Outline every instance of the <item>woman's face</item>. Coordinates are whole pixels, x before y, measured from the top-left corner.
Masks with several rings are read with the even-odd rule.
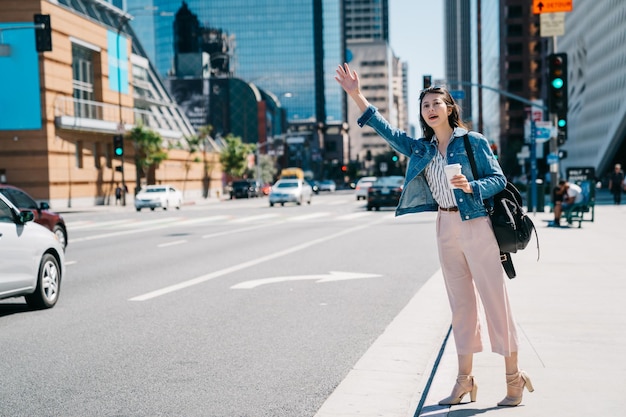
[[[449,125],[448,118],[452,111],[452,109],[447,106],[441,94],[426,94],[421,101],[421,113],[423,118],[430,127],[434,129],[439,126],[444,125],[442,124]]]

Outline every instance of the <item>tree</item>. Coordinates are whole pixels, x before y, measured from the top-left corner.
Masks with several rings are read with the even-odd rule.
[[[182,141],[176,143],[175,147],[179,149],[187,150],[188,156],[184,163],[185,171],[185,178],[183,182],[183,188],[182,192],[185,193],[189,172],[193,163],[201,162],[199,156],[194,155],[202,149],[202,145],[205,141],[204,138],[197,135],[192,135],[190,136],[185,136]],[[205,156],[205,166],[206,164],[206,154]]]
[[[201,126],[198,130],[198,135],[203,141],[203,147],[202,145],[203,153],[203,195],[206,199],[210,194],[210,180],[213,167],[208,163],[207,157],[207,153],[208,141],[210,137],[213,130],[213,125],[207,125],[205,126]]]
[[[161,161],[168,159],[168,154],[163,148],[163,138],[156,132],[139,125],[134,127],[127,135],[133,142],[135,147],[135,160],[137,172],[136,181],[136,186],[139,190],[141,177],[147,177],[150,170],[156,168]]]
[[[225,173],[231,177],[237,178],[243,176],[247,169],[247,159],[250,154],[254,152],[255,146],[254,144],[247,144],[243,143],[240,137],[236,137],[229,133],[224,139],[226,146],[220,153],[219,160]]]
[[[263,183],[272,183],[277,173],[277,170],[275,164],[274,158],[270,155],[264,154],[260,154],[259,157],[260,161],[256,161],[260,168],[260,181]]]

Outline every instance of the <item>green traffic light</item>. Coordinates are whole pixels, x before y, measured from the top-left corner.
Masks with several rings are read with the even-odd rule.
[[[566,126],[567,122],[565,119],[559,119],[558,122],[558,126],[561,127],[561,128]]]
[[[563,79],[561,78],[556,78],[552,81],[552,85],[555,89],[559,89],[563,87],[564,83]]]
[[[120,148],[116,148],[115,150],[115,154],[118,156],[122,156],[123,154],[123,150]]]
[[[395,156],[395,154],[392,158],[392,159],[394,162],[398,161],[398,156]]]

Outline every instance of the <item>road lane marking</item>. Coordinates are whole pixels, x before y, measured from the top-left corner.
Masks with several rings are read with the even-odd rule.
[[[93,221],[75,222],[71,223],[67,226],[69,230],[90,229],[98,229],[123,225],[131,223],[135,223],[138,221],[134,219],[124,219],[122,220],[117,220],[97,222]]]
[[[268,214],[264,214],[251,216],[242,217],[231,221],[230,223],[245,223],[260,220],[267,220],[277,218],[279,217],[278,214],[272,213]]]
[[[315,219],[316,218],[327,217],[331,214],[327,212],[317,212],[319,213],[314,213],[303,215],[295,216],[287,218],[287,221],[291,222],[307,220]]]
[[[327,274],[310,275],[288,276],[267,278],[245,281],[230,287],[233,289],[251,289],[262,285],[282,282],[308,280],[316,280],[316,283],[322,283],[346,280],[381,277],[382,275],[375,274],[359,273],[343,272],[331,271]]]
[[[159,244],[156,246],[160,248],[167,247],[182,244],[187,243],[187,240],[176,240],[178,241],[173,241],[160,244]]]
[[[374,221],[364,224],[340,231],[340,232],[297,245],[287,249],[280,251],[245,262],[185,281],[153,291],[128,299],[130,301],[144,301],[172,293],[225,275],[245,269],[288,255],[337,238],[364,229],[368,228],[375,224],[383,222],[385,219],[378,219]]]

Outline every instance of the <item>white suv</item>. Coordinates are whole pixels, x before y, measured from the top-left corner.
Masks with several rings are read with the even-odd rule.
[[[357,201],[361,199],[367,200],[368,193],[368,189],[370,188],[374,181],[378,178],[374,176],[364,177],[360,178],[356,184],[355,189],[355,193]]]

